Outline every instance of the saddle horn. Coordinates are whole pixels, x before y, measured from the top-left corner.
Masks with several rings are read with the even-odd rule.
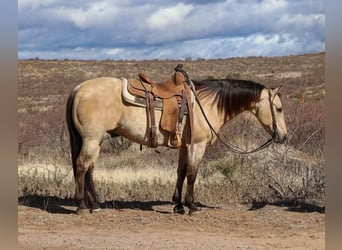
[[[174,70],[177,72],[181,72],[184,76],[186,81],[188,84],[189,86],[189,77],[186,71],[182,69],[183,65],[184,64],[178,64]]]
[[[177,71],[181,71],[179,72],[184,71],[182,70],[183,64],[178,64],[174,70],[177,72]]]
[[[180,72],[183,73],[186,82],[193,92],[194,93],[196,92],[193,83],[189,77],[186,71],[182,69],[183,65],[184,64],[178,64],[175,69],[176,72]]]

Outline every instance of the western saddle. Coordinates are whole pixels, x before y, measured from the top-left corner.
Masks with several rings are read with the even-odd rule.
[[[186,72],[182,70],[182,65],[180,64],[175,68],[175,72],[167,81],[160,83],[153,82],[149,77],[142,73],[139,74],[139,80],[133,79],[128,79],[128,90],[132,95],[144,98],[146,101],[146,107],[148,122],[148,138],[149,142],[148,146],[153,148],[157,147],[157,142],[155,118],[155,102],[157,98],[162,100],[162,114],[160,122],[160,128],[168,132],[169,132],[168,147],[177,148],[181,146],[181,127],[184,114],[188,114],[190,122],[190,132],[189,139],[191,142],[192,119],[192,113],[191,90],[188,83],[189,80]]]

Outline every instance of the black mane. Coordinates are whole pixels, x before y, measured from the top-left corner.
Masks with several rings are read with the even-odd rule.
[[[264,86],[258,83],[252,81],[231,79],[209,79],[200,81],[196,80],[193,80],[196,90],[200,98],[202,98],[214,96],[214,103],[217,103],[220,112],[224,112],[225,116],[229,115],[230,118],[241,112],[245,110],[250,109],[253,102],[257,102],[260,98],[261,91],[264,89]]]

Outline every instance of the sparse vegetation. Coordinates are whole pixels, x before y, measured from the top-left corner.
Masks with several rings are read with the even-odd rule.
[[[47,195],[63,198],[72,198],[74,194],[74,187],[65,119],[65,107],[68,94],[76,85],[85,80],[100,76],[135,77],[141,72],[149,74],[155,81],[166,79],[178,63],[183,63],[186,71],[193,79],[221,78],[232,77],[257,81],[269,87],[282,86],[282,99],[290,136],[286,145],[274,145],[262,152],[250,155],[238,155],[230,153],[219,141],[214,145],[208,148],[201,166],[196,186],[197,201],[211,205],[260,202],[275,203],[302,202],[324,206],[325,181],[324,92],[325,81],[324,72],[324,53],[319,54],[270,58],[259,57],[209,60],[165,61],[90,61],[54,60],[48,61],[36,59],[19,61],[18,72],[19,79],[18,100],[19,129],[18,134],[18,196]],[[139,151],[139,146],[120,137],[114,140],[106,138],[102,147],[102,152],[95,170],[95,183],[101,201],[122,200],[170,200],[175,185],[178,151],[159,147],[157,154],[154,149],[143,148],[143,152]],[[221,134],[230,142],[244,148],[255,148],[268,137],[252,115],[246,114],[233,120],[222,129]]]

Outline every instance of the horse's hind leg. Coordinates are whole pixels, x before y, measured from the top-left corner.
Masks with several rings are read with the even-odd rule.
[[[94,164],[91,164],[88,170],[85,175],[85,199],[88,200],[89,207],[93,213],[100,210],[100,204],[97,197],[93,180],[93,176]]]
[[[76,202],[78,207],[76,213],[82,213],[88,209],[90,205],[91,201],[89,194],[89,188],[91,189],[88,184],[89,184],[88,177],[86,181],[85,175],[88,171],[90,166],[95,164],[95,162],[98,157],[100,149],[100,144],[99,146],[98,140],[94,140],[90,141],[84,140],[79,156],[77,158],[76,162],[75,181],[76,185],[75,190],[75,196]]]

